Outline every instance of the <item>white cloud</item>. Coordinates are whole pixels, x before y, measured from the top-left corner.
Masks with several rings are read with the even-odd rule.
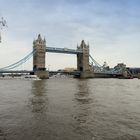
[[[109,0],[105,3],[101,0],[97,0],[82,1],[79,4],[79,0],[70,0],[68,1],[64,0],[60,1],[54,0],[39,1],[37,0],[28,2],[28,0],[22,1],[17,0],[12,2],[12,4],[10,0],[1,0],[0,11],[0,16],[4,16],[7,20],[8,25],[9,27],[5,30],[2,31],[2,37],[3,41],[0,45],[0,67],[4,66],[17,61],[29,53],[32,49],[32,43],[33,39],[37,37],[38,33],[40,33],[46,37],[47,46],[74,48],[76,49],[77,42],[79,45],[82,39],[83,39],[90,44],[90,53],[99,63],[103,64],[104,61],[107,61],[109,65],[113,67],[115,65],[120,62],[124,62],[129,66],[140,66],[138,61],[140,49],[139,44],[140,44],[139,39],[140,31],[139,27],[140,23],[140,16],[138,13],[139,5],[136,3],[131,4],[130,0],[121,2],[120,0],[114,3]],[[54,69],[68,66],[72,67],[76,66],[76,57],[72,55],[72,56],[63,55],[59,54],[60,55],[49,54],[46,59],[47,63],[46,66],[50,65]],[[32,69],[32,60],[26,64],[25,68]]]

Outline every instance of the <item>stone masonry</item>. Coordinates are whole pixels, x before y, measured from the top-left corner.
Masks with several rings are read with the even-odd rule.
[[[77,54],[77,67],[78,71],[89,71],[90,67],[89,66],[89,45],[86,45],[84,41],[83,39],[80,46],[77,46],[77,49],[79,49],[83,51],[83,53],[81,53]]]
[[[39,33],[37,40],[34,40],[33,43],[33,48],[35,51],[34,55],[33,56],[33,71],[41,70],[45,70],[46,69],[45,66],[45,59],[46,49],[45,51],[46,47],[46,43],[45,38],[43,41],[42,39],[40,34]]]
[[[45,62],[46,46],[46,42],[45,38],[43,39],[42,39],[40,34],[39,34],[37,39],[33,41],[33,50],[35,51],[33,55],[33,70],[36,75],[42,79],[45,79],[49,77],[45,67]]]
[[[89,45],[86,45],[83,39],[80,46],[77,46],[77,49],[82,50],[83,53],[81,53],[77,54],[77,70],[81,72],[80,77],[81,78],[90,78],[94,77],[93,70],[92,72],[89,64]]]

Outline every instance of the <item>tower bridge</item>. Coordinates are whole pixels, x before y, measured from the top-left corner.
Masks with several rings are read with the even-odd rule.
[[[0,73],[12,73],[12,69],[14,69],[21,65],[27,61],[33,56],[33,70],[31,71],[24,71],[24,72],[28,72],[33,73],[37,75],[41,78],[44,79],[49,78],[49,72],[47,71],[45,66],[46,64],[45,60],[46,56],[46,52],[57,53],[73,54],[77,56],[77,74],[75,71],[74,74],[75,76],[81,78],[86,78],[103,77],[105,78],[118,77],[123,75],[125,69],[121,67],[114,69],[107,69],[102,66],[96,61],[94,60],[90,54],[89,45],[87,45],[82,39],[80,46],[76,46],[78,47],[75,49],[64,48],[48,47],[46,45],[46,41],[44,38],[43,40],[40,34],[39,34],[37,39],[33,41],[33,51],[26,56],[22,59],[8,66],[1,68],[0,69]],[[22,70],[20,71],[14,70],[13,73],[17,72],[17,73],[21,72],[22,73],[23,71]]]

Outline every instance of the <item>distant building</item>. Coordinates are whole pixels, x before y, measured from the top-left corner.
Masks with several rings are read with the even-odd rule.
[[[127,71],[128,69],[129,71],[133,76],[133,77],[137,78],[140,73],[140,68],[127,67]]]
[[[78,70],[75,68],[64,68],[64,72],[72,72]]]
[[[118,69],[122,68],[123,69],[124,68],[125,70],[126,66],[124,63],[118,63],[117,66],[113,67],[116,69]]]

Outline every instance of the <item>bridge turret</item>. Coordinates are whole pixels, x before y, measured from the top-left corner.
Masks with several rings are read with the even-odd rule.
[[[37,39],[33,41],[33,50],[35,50],[35,52],[33,56],[33,71],[42,70],[46,70],[45,65],[45,60],[46,46],[46,41],[45,41],[42,39],[40,34],[39,34]]]
[[[33,55],[33,70],[35,73],[39,73],[39,78],[40,76],[40,72],[42,76],[43,74],[44,79],[46,75],[46,73],[44,76],[43,71],[45,72],[46,70],[45,65],[45,61],[46,47],[46,41],[44,38],[43,40],[40,34],[39,34],[37,39],[33,41],[33,50],[35,51]]]
[[[46,41],[42,39],[40,34],[39,34],[37,39],[33,41],[33,49],[35,52],[33,56],[33,71],[41,70],[45,71],[43,70],[46,70],[45,65],[45,60],[46,46]]]
[[[89,66],[89,45],[86,45],[85,41],[83,40],[82,39],[81,44],[82,45],[78,46],[77,47],[78,50],[82,50],[83,53],[81,53],[77,54],[77,65],[78,71],[89,71],[90,67]]]
[[[80,77],[83,78],[88,78],[93,77],[93,72],[91,70],[89,63],[89,44],[86,44],[84,40],[83,41],[82,39],[81,44],[80,46],[77,46],[77,50],[81,50],[82,52],[83,53],[78,53],[77,56],[77,70],[81,72]]]

